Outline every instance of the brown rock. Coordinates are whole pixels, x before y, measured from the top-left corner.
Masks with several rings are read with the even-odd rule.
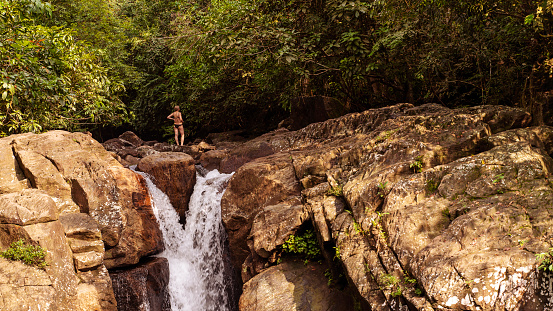
[[[20,168],[14,155],[12,146],[10,145],[11,139],[9,138],[0,139],[0,194],[5,193],[16,192],[30,187],[30,184]]]
[[[35,224],[35,223],[52,221],[58,219],[58,215],[57,206],[50,196],[39,190],[35,189],[26,189],[19,192],[1,195],[0,196],[0,223],[22,225]]]
[[[302,310],[321,311],[332,310],[336,311],[347,310],[349,311],[354,309],[352,297],[336,289],[330,288],[327,284],[328,280],[324,276],[325,267],[316,263],[312,263],[305,265],[301,262],[285,262],[279,265],[274,266],[264,271],[256,276],[245,284],[242,296],[240,297],[239,308],[240,311],[259,311]]]
[[[279,246],[283,244],[290,235],[296,232],[299,227],[303,224],[307,217],[299,200],[265,207],[262,211],[257,214],[254,219],[252,225],[251,234],[253,241],[253,250],[260,256],[267,259],[273,251]]]
[[[140,175],[123,168],[112,168],[111,173],[118,182],[118,187],[120,195],[120,200],[131,208],[125,209],[125,220],[119,243],[115,246],[106,250],[104,263],[108,269],[137,264],[140,260],[143,257],[160,253],[164,248],[162,234],[152,209],[150,198],[144,178]],[[101,235],[104,236],[103,230]]]
[[[139,265],[131,269],[111,271],[110,276],[112,280],[115,295],[119,306],[118,311],[147,311],[152,310],[167,311],[171,311],[170,299],[167,287],[169,280],[169,268],[167,259],[159,257],[150,259],[146,262]]]
[[[18,162],[33,186],[42,190],[53,198],[57,205],[61,216],[78,212],[89,214],[97,223],[108,252],[105,257],[110,266],[136,264],[141,257],[159,252],[162,248],[161,233],[152,211],[146,186],[141,176],[125,168],[96,141],[89,136],[81,133],[70,133],[62,131],[52,131],[40,135],[30,134],[15,136],[10,140]]]
[[[75,269],[82,271],[85,270],[89,270],[97,267],[103,264],[103,257],[104,253],[103,248],[101,252],[93,251],[83,252],[74,254],[73,258],[74,258]]]
[[[92,308],[94,309],[100,306],[102,311],[111,310],[118,310],[117,302],[114,293],[110,276],[105,266],[102,265],[95,269],[84,271],[77,271],[77,274],[82,281],[77,289],[77,300],[78,302],[77,307],[84,311],[88,308]]]
[[[134,146],[135,147],[139,147],[143,145],[144,143],[145,142],[141,139],[134,133],[130,131],[127,131],[125,132],[119,136],[119,138],[128,142]]]
[[[155,184],[161,190],[169,197],[171,203],[181,218],[181,223],[185,223],[185,215],[188,210],[188,205],[196,179],[196,172],[194,159],[190,156],[184,153],[169,152],[152,155],[144,158],[139,162],[138,169],[152,176]]]
[[[203,167],[209,171],[216,169],[219,170],[221,161],[227,157],[228,155],[228,151],[226,150],[211,150],[201,154],[200,159],[200,163]]]
[[[233,265],[238,270],[250,252],[246,243],[246,239],[250,232],[254,217],[266,206],[275,205],[288,199],[299,196],[301,190],[288,154],[278,154],[250,162],[241,167],[230,180],[221,202],[222,220],[229,236],[230,247]]]

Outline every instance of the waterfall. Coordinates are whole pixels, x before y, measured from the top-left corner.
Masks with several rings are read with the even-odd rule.
[[[197,179],[186,216],[186,225],[184,229],[179,222],[179,217],[166,195],[156,187],[147,174],[140,172],[136,172],[145,177],[152,201],[153,209],[162,231],[166,250],[158,256],[168,258],[170,272],[169,289],[172,311],[230,311],[229,299],[225,289],[229,285],[225,283],[225,271],[223,261],[224,243],[227,237],[221,222],[221,215],[220,202],[228,181],[232,174],[222,174],[215,170],[208,173],[200,167],[197,173]]]

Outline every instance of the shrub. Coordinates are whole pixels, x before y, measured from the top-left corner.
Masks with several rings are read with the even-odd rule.
[[[0,253],[0,256],[4,258],[16,261],[21,261],[28,265],[35,266],[42,269],[47,265],[45,261],[46,251],[42,247],[33,245],[25,245],[24,239],[20,239],[17,241],[12,243],[10,247],[6,250]]]
[[[307,260],[312,260],[320,256],[321,252],[314,232],[311,230],[306,230],[303,234],[299,235],[291,235],[285,242],[282,246],[283,250],[288,253],[298,254],[303,257]]]

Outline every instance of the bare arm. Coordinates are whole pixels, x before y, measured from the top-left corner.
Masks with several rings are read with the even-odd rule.
[[[174,113],[172,113],[166,118],[169,119],[174,120]]]

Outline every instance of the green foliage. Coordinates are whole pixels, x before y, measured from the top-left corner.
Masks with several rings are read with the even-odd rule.
[[[420,156],[418,156],[414,159],[416,160],[410,164],[410,168],[412,168],[415,173],[418,173],[422,171],[423,166],[422,159],[424,157]]]
[[[386,243],[387,236],[381,223],[383,215],[387,215],[390,213],[386,213],[376,212],[377,217],[376,218],[371,220],[371,222],[372,226],[376,228],[378,230],[380,239],[385,243]]]
[[[505,175],[504,177],[504,173],[503,173],[496,175],[492,181],[493,184],[494,182],[494,184],[502,180],[503,178],[504,180]]]
[[[380,182],[377,186],[379,189],[378,193],[380,197],[384,197],[386,188],[388,183],[387,181],[383,182]]]
[[[339,197],[343,196],[343,187],[342,185],[338,185],[334,187],[332,187],[328,190],[326,194],[330,196],[334,196]]]
[[[320,256],[321,252],[320,251],[319,245],[313,230],[306,230],[303,234],[299,235],[291,235],[285,242],[282,246],[283,251],[285,252],[299,255],[307,260],[311,260],[315,259]]]
[[[122,84],[108,77],[108,72],[106,68],[98,64],[99,60],[98,52],[86,43],[76,39],[74,30],[58,26],[49,26],[46,22],[52,14],[50,5],[39,0],[27,0],[7,1],[1,0],[0,5],[0,29],[4,29],[0,34],[0,136],[24,132],[38,132],[51,129],[82,130],[108,125],[119,125],[128,120],[130,116],[118,96],[124,89]]]
[[[553,248],[549,248],[549,252],[547,252],[536,254],[536,258],[539,262],[538,269],[542,270],[549,273],[553,272]]]
[[[42,247],[33,245],[26,245],[24,239],[20,239],[17,241],[12,243],[10,247],[6,250],[0,253],[0,256],[4,258],[16,261],[21,261],[28,265],[35,266],[39,268],[44,269],[47,264],[45,261],[46,251]]]
[[[432,179],[428,179],[426,183],[426,190],[427,188],[428,192],[433,193],[438,189],[440,183],[439,182]]]
[[[449,220],[451,219],[451,214],[449,210],[449,208],[444,208],[441,212],[442,216]]]

